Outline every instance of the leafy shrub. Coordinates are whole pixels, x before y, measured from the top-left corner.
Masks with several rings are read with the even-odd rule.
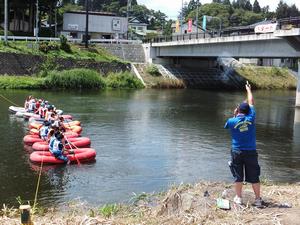
[[[119,73],[113,73],[109,74],[106,78],[106,81],[107,87],[114,88],[126,88],[130,89],[139,88],[143,88],[144,86],[140,80],[132,75],[131,73],[127,72],[123,72]]]
[[[153,76],[160,76],[161,75],[158,68],[156,67],[158,66],[152,65],[151,65],[146,68],[146,72]]]
[[[64,51],[68,53],[71,53],[72,52],[71,47],[67,42],[67,38],[63,35],[61,35],[60,38],[60,49],[62,49]]]
[[[57,69],[57,65],[55,59],[56,58],[51,57],[47,57],[43,63],[39,66],[39,73],[36,75],[39,77],[45,77],[52,71]]]
[[[45,87],[49,88],[60,89],[94,89],[103,88],[105,87],[105,83],[104,79],[100,76],[100,74],[93,70],[85,69],[71,69],[73,70],[55,71],[51,71],[47,77],[45,79],[44,83]]]
[[[41,42],[39,46],[39,50],[47,54],[50,50],[51,51],[59,50],[59,47],[57,43],[53,42]]]

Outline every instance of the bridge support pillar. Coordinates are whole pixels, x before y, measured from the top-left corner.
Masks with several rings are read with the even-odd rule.
[[[297,85],[296,100],[296,107],[300,107],[300,59],[298,59],[298,78]]]

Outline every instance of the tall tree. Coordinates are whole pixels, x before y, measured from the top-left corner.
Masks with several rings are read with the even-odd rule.
[[[224,0],[221,2],[225,5],[231,5],[231,4],[230,0]]]
[[[288,10],[288,12],[289,16],[294,17],[300,16],[300,13],[298,9],[295,4],[294,4],[290,6]]]
[[[244,7],[245,10],[252,11],[252,5],[249,0],[247,0]]]
[[[261,8],[258,1],[256,0],[255,0],[253,4],[253,12],[258,13],[262,12],[261,11]]]
[[[289,16],[289,9],[288,5],[284,2],[282,1],[284,0],[280,0],[276,9],[276,17],[279,18],[285,18]]]

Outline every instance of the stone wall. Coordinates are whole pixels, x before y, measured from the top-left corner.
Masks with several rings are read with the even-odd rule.
[[[97,44],[113,55],[123,60],[125,60],[131,62],[140,63],[144,63],[145,61],[145,53],[142,45],[140,44],[115,44],[104,43],[100,44]]]
[[[115,61],[113,62],[98,62],[91,60],[80,60],[61,58],[52,59],[50,60],[45,57],[25,54],[7,53],[0,53],[0,74],[5,75],[3,74],[12,75],[32,75],[38,73],[47,63],[52,68],[59,70],[64,70],[76,68],[84,68],[97,70],[99,72],[104,75],[108,74],[110,72],[117,72],[122,71],[131,70],[131,65]]]

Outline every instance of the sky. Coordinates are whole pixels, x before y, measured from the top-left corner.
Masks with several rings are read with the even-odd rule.
[[[189,2],[189,0],[137,0],[138,4],[143,4],[147,6],[147,8],[152,9],[157,11],[159,10],[164,13],[171,19],[176,19],[178,15],[182,5],[182,1],[185,2]],[[269,5],[270,9],[270,11],[275,11],[278,4],[280,0],[258,0],[259,3],[261,7],[263,7],[267,5]],[[288,5],[295,4],[299,10],[300,8],[300,0],[284,0]],[[210,3],[213,1],[211,0],[200,0],[201,4]],[[254,0],[250,0],[250,1],[253,5]]]

